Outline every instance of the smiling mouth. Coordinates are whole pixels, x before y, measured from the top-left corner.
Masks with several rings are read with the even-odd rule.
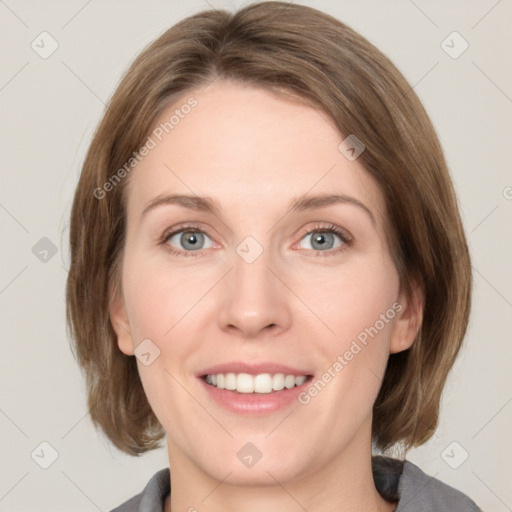
[[[249,394],[257,393],[260,394],[268,394],[301,386],[307,381],[312,379],[312,375],[295,375],[280,373],[271,374],[269,373],[264,373],[253,375],[246,373],[219,373],[215,374],[207,374],[202,377],[206,383],[219,389],[223,389],[240,393]]]

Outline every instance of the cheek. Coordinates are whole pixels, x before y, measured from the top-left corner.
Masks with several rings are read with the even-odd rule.
[[[351,342],[359,336],[364,340],[365,335],[369,330],[374,334],[374,338],[382,340],[389,337],[395,312],[392,307],[398,296],[399,283],[397,271],[391,262],[377,256],[363,259],[336,272],[312,282],[303,291],[304,295],[310,297],[313,311],[318,312],[319,317],[331,331],[331,335],[324,338],[333,350],[342,350],[349,346]],[[380,332],[375,336],[375,328]]]
[[[322,373],[316,376],[316,381],[301,397],[301,403],[312,405],[312,416],[326,414],[334,430],[343,432],[347,429],[353,432],[370,413],[378,393],[388,360],[390,339],[397,312],[398,276],[394,265],[376,259],[373,263],[369,258],[360,265],[354,265],[339,273],[328,282],[319,282],[313,293],[320,317],[332,333],[318,338],[316,349],[322,353]]]
[[[216,278],[213,274],[209,277],[207,268],[198,273],[189,269],[185,272],[175,265],[173,266],[160,257],[157,261],[141,254],[135,253],[125,259],[124,286],[125,299],[132,332],[138,339],[150,338],[158,345],[166,346],[176,332],[186,330],[186,326],[193,320],[200,310],[195,308],[211,287]]]
[[[198,348],[194,341],[194,323],[196,311],[194,307],[211,286],[211,281],[195,278],[195,273],[191,272],[184,273],[147,257],[134,251],[124,262],[123,288],[133,341],[135,345],[148,338],[157,348],[158,356],[147,366],[137,359],[138,370],[145,393],[152,408],[162,425],[177,432],[187,432],[187,427],[179,418],[185,418],[197,415],[187,393],[180,384],[186,381],[190,369],[186,363]],[[176,407],[181,411],[179,415],[172,414]],[[168,404],[175,404],[172,409]]]

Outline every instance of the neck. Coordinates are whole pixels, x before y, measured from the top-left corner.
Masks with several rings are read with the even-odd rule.
[[[171,492],[165,503],[164,512],[188,511],[193,512],[234,512],[242,510],[249,512],[296,512],[301,509],[310,512],[358,512],[362,510],[366,512],[391,512],[395,510],[396,505],[385,500],[379,495],[374,483],[371,464],[371,440],[368,432],[360,432],[345,449],[325,464],[316,469],[307,470],[293,478],[280,478],[275,471],[266,471],[267,478],[256,485],[234,485],[229,483],[230,471],[218,479],[212,478],[180,450],[168,440],[169,459],[172,463],[171,468]]]

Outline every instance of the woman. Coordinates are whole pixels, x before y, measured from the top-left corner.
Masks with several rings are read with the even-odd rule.
[[[471,265],[453,188],[436,133],[417,96],[393,64],[370,43],[341,22],[313,8],[279,2],[255,3],[234,14],[212,9],[187,18],[163,34],[135,60],[115,92],[88,151],[74,199],[70,228],[71,263],[67,286],[67,320],[78,360],[86,375],[92,420],[121,451],[134,455],[159,447],[159,440],[166,434],[170,467],[157,472],[142,492],[119,507],[116,511],[319,510],[381,511],[480,510],[469,497],[420,471],[412,462],[380,454],[395,448],[405,451],[429,440],[437,426],[441,393],[466,331],[470,307]]]

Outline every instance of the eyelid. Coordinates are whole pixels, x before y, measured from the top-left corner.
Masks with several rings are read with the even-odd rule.
[[[213,244],[218,245],[200,224],[192,222],[184,222],[166,230],[158,241],[158,245],[162,245],[166,246],[166,250],[172,254],[176,255],[193,256],[201,256],[206,249],[202,250],[201,249],[194,251],[186,251],[173,248],[167,243],[171,238],[177,234],[188,231],[199,232],[207,236],[211,239]]]
[[[322,233],[326,232],[335,234],[342,241],[341,245],[336,248],[330,249],[323,251],[312,249],[306,249],[308,255],[315,257],[326,257],[335,256],[345,251],[348,247],[352,246],[354,239],[350,232],[340,226],[328,222],[324,223],[318,221],[315,225],[307,229],[300,236],[299,240],[295,243],[293,247],[297,246],[305,237],[313,233]]]
[[[349,231],[342,227],[328,222],[324,223],[320,222],[321,223],[316,223],[313,227],[309,228],[302,234],[302,238],[308,234],[316,232],[333,232],[339,236],[344,242],[349,243],[353,242],[353,237]]]

